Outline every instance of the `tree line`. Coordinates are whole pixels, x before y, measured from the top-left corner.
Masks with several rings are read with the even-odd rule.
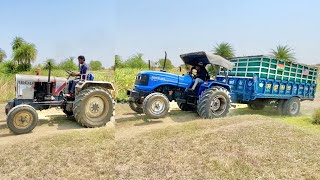
[[[7,55],[4,50],[0,48],[0,57],[1,69],[2,73],[16,73],[24,71],[28,71],[32,69],[32,64],[36,59],[38,51],[35,44],[27,42],[21,37],[15,37],[11,43],[12,51],[12,59],[7,59]],[[50,58],[46,60],[41,64],[34,65],[38,67],[45,69],[49,69],[48,64],[50,62],[53,70],[54,69],[77,70],[79,68],[74,57],[70,57],[63,60],[58,63],[54,59]],[[95,71],[103,69],[102,63],[97,60],[92,60],[89,64],[91,70]]]
[[[138,54],[132,56],[127,59],[122,59],[119,55],[115,55],[115,68],[140,68],[145,69],[149,67],[149,65],[147,61],[143,59],[143,54],[141,53],[136,53]],[[279,45],[275,49],[271,49],[270,56],[276,59],[282,60],[288,62],[295,62],[296,60],[293,51],[293,49],[286,45]],[[212,51],[213,54],[218,55],[227,59],[235,57],[235,50],[231,44],[229,43],[223,42],[215,45]],[[151,68],[162,68],[164,63],[164,59],[160,59],[157,61],[151,61]],[[166,69],[171,69],[175,67],[172,63],[170,59],[167,59],[166,64]],[[183,66],[185,65],[180,65]]]

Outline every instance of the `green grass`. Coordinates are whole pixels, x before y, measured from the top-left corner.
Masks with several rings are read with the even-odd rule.
[[[258,111],[252,110],[248,108],[244,108],[235,110],[230,114],[235,115],[241,115],[256,114],[261,115],[274,119],[275,121],[279,121],[289,125],[295,126],[296,127],[307,131],[311,133],[320,133],[320,125],[317,125],[312,122],[314,121],[313,118],[311,116],[307,116],[305,115],[293,117],[287,116],[283,116],[277,115],[276,111],[271,109],[267,107],[263,110]]]
[[[0,88],[0,92],[2,92],[0,95],[0,102],[4,102],[15,97],[15,74],[0,74],[0,84],[1,84]],[[105,70],[101,71],[93,71],[94,77],[95,75],[95,80],[100,81],[106,81],[114,83],[114,74],[112,70]],[[66,71],[62,70],[53,70],[52,72],[52,76],[63,77],[67,77]],[[34,71],[30,71],[26,72],[22,72],[18,74],[20,74],[35,75]],[[48,75],[48,71],[46,70],[42,70],[40,75],[46,76]]]

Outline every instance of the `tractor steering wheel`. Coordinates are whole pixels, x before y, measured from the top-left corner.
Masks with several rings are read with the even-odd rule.
[[[66,79],[68,79],[75,73],[71,72],[73,71],[67,70],[66,71],[68,75],[68,78]]]

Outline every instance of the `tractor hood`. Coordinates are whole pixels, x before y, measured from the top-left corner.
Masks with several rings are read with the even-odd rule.
[[[192,83],[192,78],[189,74],[183,75],[178,75],[170,73],[158,71],[141,71],[136,78],[135,87],[136,90],[151,91],[160,86],[165,85],[169,85],[181,87],[185,88],[189,87]]]
[[[26,82],[27,85],[28,83],[29,82],[48,82],[48,76],[29,75],[23,75],[17,74],[16,77],[16,81],[21,83]],[[57,77],[51,76],[50,81],[53,82],[61,82],[63,83],[67,81],[67,79],[62,77]]]
[[[217,65],[221,66],[231,71],[235,64],[218,55],[213,55],[212,53],[208,53],[201,51],[202,52],[197,52],[184,54],[180,55],[181,59],[183,60],[185,64],[195,66],[201,63],[205,66],[208,64]]]

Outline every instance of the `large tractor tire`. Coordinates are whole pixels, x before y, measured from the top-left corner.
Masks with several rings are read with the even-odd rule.
[[[154,119],[158,119],[166,116],[168,112],[170,107],[170,103],[168,99],[164,94],[156,92],[157,93],[152,93],[150,94],[144,99],[143,104],[143,111],[147,116],[148,117]]]
[[[217,118],[226,116],[228,114],[229,110],[231,107],[231,98],[229,94],[228,90],[222,87],[214,87],[207,89],[203,92],[199,98],[197,106],[197,111],[198,113],[202,118],[209,119]]]
[[[183,111],[196,111],[196,107],[193,106],[185,103],[177,102],[179,108]]]
[[[82,90],[78,96],[75,99],[73,110],[73,112],[74,116],[78,123],[85,127],[93,128],[96,127],[101,127],[106,125],[106,123],[110,121],[114,111],[115,103],[109,91],[106,89],[99,87],[89,87],[89,88]]]
[[[36,111],[32,106],[28,105],[18,105],[10,110],[8,113],[7,120],[7,125],[8,127],[13,133],[18,134],[23,134],[31,132],[37,125],[39,120],[38,115]]]
[[[143,112],[143,107],[142,109],[143,104],[137,102],[134,98],[130,97],[129,100],[129,107],[134,111],[140,114],[144,113]]]
[[[265,108],[265,106],[262,102],[256,101],[251,101],[248,103],[248,107],[253,110],[261,110]]]
[[[13,108],[14,104],[13,102],[8,102],[6,106],[5,107],[5,112],[7,116],[9,112],[12,108]]]
[[[297,116],[299,114],[300,110],[300,99],[296,97],[292,97],[291,99],[285,101],[283,107],[283,111],[284,115],[293,116]]]

